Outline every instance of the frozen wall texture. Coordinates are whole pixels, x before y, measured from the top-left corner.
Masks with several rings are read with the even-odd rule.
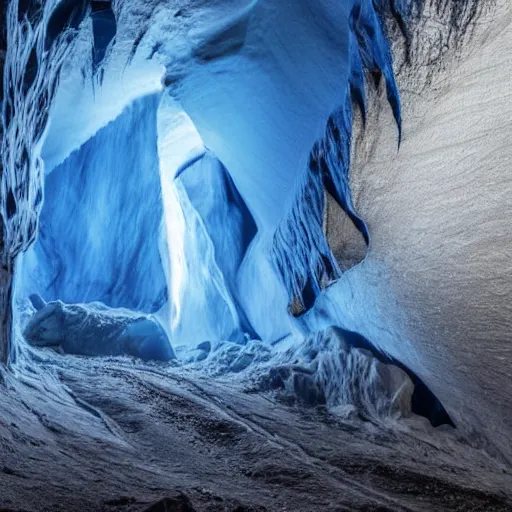
[[[160,245],[163,232],[163,211],[157,145],[157,110],[160,98],[158,94],[143,97],[125,109],[123,113],[72,154],[46,177],[44,206],[41,214],[38,240],[24,257],[23,281],[19,286],[18,296],[38,293],[47,301],[59,299],[68,303],[100,301],[112,307],[124,307],[149,313],[158,311],[167,300],[166,280],[160,257]]]
[[[215,155],[204,147],[203,142],[191,120],[183,111],[177,102],[165,93],[160,104],[158,115],[158,142],[168,253],[166,258],[169,295],[168,313],[169,329],[173,343],[177,345],[196,345],[201,342],[227,340],[244,342],[244,335],[254,336],[255,332],[248,319],[239,299],[239,270],[247,250],[257,231],[255,222],[228,171]]]
[[[349,183],[350,158],[353,118],[353,105],[358,106],[364,119],[366,115],[365,73],[371,72],[377,81],[382,78],[385,82],[388,100],[398,127],[398,139],[400,139],[401,127],[400,103],[395,81],[390,51],[383,29],[372,2],[355,2],[348,16],[349,29],[348,64],[348,80],[344,87],[340,87],[340,108],[328,118],[325,137],[314,144],[307,167],[303,172],[303,182],[291,209],[279,226],[274,239],[274,259],[284,279],[293,313],[297,315],[311,308],[322,288],[342,275],[339,266],[331,251],[323,231],[326,192],[341,207],[368,244],[369,240],[368,228],[355,211]]]
[[[30,246],[37,234],[38,218],[42,205],[43,164],[40,154],[43,135],[47,126],[49,112],[55,93],[61,68],[70,48],[77,29],[86,12],[86,2],[59,2],[55,0],[39,3],[12,0],[2,7],[2,31],[5,31],[7,41],[5,54],[2,59],[2,91],[0,197],[0,362],[5,363],[9,356],[9,346],[12,328],[12,283],[16,256]]]
[[[252,217],[226,169],[214,155],[207,153],[181,171],[175,179],[180,203],[185,215],[186,235],[183,250],[186,269],[186,276],[182,291],[181,325],[184,329],[175,329],[173,338],[176,342],[191,343],[209,340],[225,340],[244,341],[244,333],[254,337],[255,333],[238,301],[237,277],[239,268],[249,245],[256,233],[256,226]]]
[[[511,461],[512,407],[510,391],[512,332],[510,303],[512,271],[509,255],[509,225],[512,214],[510,168],[512,157],[509,143],[512,100],[507,80],[502,78],[502,71],[509,69],[512,44],[512,14],[507,3],[499,2],[491,9],[489,3],[479,17],[481,25],[455,58],[447,56],[442,60],[445,70],[434,68],[432,77],[419,76],[404,67],[398,79],[403,107],[403,139],[399,153],[394,146],[394,121],[388,110],[376,109],[369,120],[364,138],[359,138],[354,150],[351,183],[357,209],[368,224],[371,235],[371,249],[365,262],[350,271],[320,299],[315,309],[307,318],[309,325],[333,321],[361,333],[376,343],[378,347],[404,362],[426,381],[447,408],[459,429],[470,434],[472,440]],[[424,19],[421,23],[426,50],[440,26]],[[374,100],[378,102],[383,94],[381,89]]]
[[[503,458],[512,459],[512,405],[510,391],[510,301],[512,274],[507,236],[511,217],[510,144],[511,97],[506,73],[511,67],[511,12],[506,0],[484,1],[427,0],[423,1],[317,0],[279,1],[220,0],[205,2],[130,1],[114,3],[116,46],[105,60],[101,102],[94,102],[79,58],[69,64],[69,80],[60,88],[52,115],[55,120],[48,142],[48,156],[58,163],[104,125],[118,106],[153,88],[162,74],[165,93],[192,125],[194,136],[162,145],[162,133],[158,129],[160,166],[168,247],[168,282],[174,310],[171,321],[184,313],[201,294],[221,310],[219,326],[209,314],[197,316],[199,327],[218,333],[243,324],[254,327],[263,339],[274,340],[294,329],[314,330],[335,324],[363,334],[380,349],[411,368],[435,391],[462,432]],[[218,177],[228,174],[248,211],[233,218],[254,219],[256,229],[250,246],[236,249],[232,259],[217,261],[212,250],[222,246],[222,235],[207,223],[208,213],[196,204],[197,171],[205,176],[205,198],[218,200]],[[364,245],[353,262],[364,261],[342,274],[350,257],[337,250],[335,257],[323,236],[337,237],[329,211],[325,214],[325,198]],[[15,230],[7,229],[8,188],[3,189],[4,241],[13,235],[24,250],[35,234],[31,222],[37,220],[37,195],[23,195],[26,215]],[[27,182],[16,158],[4,164],[12,183],[22,180],[21,192]],[[184,193],[173,178],[184,163],[192,181]],[[138,79],[133,88],[119,86],[120,68]],[[194,163],[180,147],[184,139],[197,159]],[[187,270],[186,256],[193,254],[201,263]],[[224,223],[231,229],[244,234],[243,222]],[[79,98],[84,106],[73,116],[67,115]],[[20,116],[21,126],[35,126]],[[236,290],[230,287],[236,269]]]

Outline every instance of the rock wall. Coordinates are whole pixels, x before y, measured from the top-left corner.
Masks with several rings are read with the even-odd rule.
[[[357,208],[368,224],[371,235],[371,247],[366,261],[345,274],[320,300],[314,313],[308,319],[312,324],[336,321],[350,329],[360,332],[382,349],[406,364],[421,376],[446,406],[456,425],[477,443],[509,460],[512,456],[512,405],[510,393],[512,312],[510,303],[512,274],[508,231],[512,213],[510,169],[512,154],[510,145],[512,101],[507,74],[512,65],[512,13],[507,2],[501,2],[481,17],[471,39],[455,54],[445,56],[444,67],[437,70],[429,80],[419,81],[404,71],[399,79],[403,106],[403,139],[400,149],[396,150],[392,115],[385,107],[368,123],[366,131],[355,147],[351,183]]]

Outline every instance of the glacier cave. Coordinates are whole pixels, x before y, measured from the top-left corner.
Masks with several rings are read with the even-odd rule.
[[[512,135],[512,6],[508,0],[6,0],[1,4],[0,319],[0,510],[69,512],[262,511],[512,511],[512,260],[510,254]]]

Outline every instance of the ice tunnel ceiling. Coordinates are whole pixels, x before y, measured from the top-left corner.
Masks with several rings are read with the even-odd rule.
[[[509,226],[512,215],[510,168],[512,11],[506,0],[150,0],[10,0],[1,5],[0,330],[0,417],[0,468],[0,483],[25,469],[8,469],[34,456],[15,439],[45,452],[75,453],[87,481],[101,463],[120,474],[109,483],[100,478],[79,494],[87,507],[49,481],[55,464],[32,478],[45,488],[40,506],[29,490],[7,481],[6,509],[49,510],[62,498],[66,510],[103,510],[111,506],[150,510],[294,510],[378,510],[510,510],[512,506],[511,298],[512,266],[509,254]],[[151,506],[141,488],[186,490]],[[137,453],[142,462],[128,480],[118,464]],[[205,488],[205,477],[212,486],[228,481],[223,499],[194,489]],[[314,491],[321,480],[327,502],[320,505]],[[184,470],[179,476],[169,463],[172,458]],[[130,499],[110,499],[114,488]],[[275,467],[261,461],[266,449]],[[341,458],[341,435],[349,455]],[[384,470],[367,472],[378,461]]]

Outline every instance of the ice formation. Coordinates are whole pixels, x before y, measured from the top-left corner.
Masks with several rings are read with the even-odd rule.
[[[280,225],[275,235],[273,251],[275,260],[290,295],[290,302],[297,315],[311,308],[322,287],[340,277],[340,269],[324,236],[323,227],[325,204],[325,194],[329,193],[346,213],[364,238],[365,242],[369,244],[368,228],[355,211],[349,183],[350,159],[353,119],[353,105],[357,105],[364,119],[366,115],[365,73],[371,72],[378,81],[382,75],[386,83],[387,97],[397,124],[400,140],[401,126],[400,101],[395,81],[390,51],[374,6],[373,2],[356,2],[349,15],[348,70],[348,80],[340,95],[340,109],[329,117],[324,138],[315,143],[309,159],[307,168],[291,211]]]
[[[158,126],[158,139],[161,180],[167,237],[168,287],[170,291],[169,306],[169,328],[173,342],[177,345],[194,345],[201,341],[222,340],[244,341],[244,335],[254,332],[238,299],[239,290],[238,271],[257,229],[255,222],[228,171],[214,154],[205,148],[201,139],[190,119],[169,96],[165,95],[160,103]]]
[[[24,272],[18,284],[18,296],[39,293],[46,301],[61,300],[68,303],[100,301],[111,307],[123,307],[148,313],[156,313],[167,300],[165,275],[160,256],[160,247],[163,234],[163,212],[158,157],[156,120],[159,95],[148,95],[136,101],[47,175],[45,186],[45,199],[40,218],[39,236],[36,242],[23,257]]]
[[[138,315],[129,310],[108,308],[101,302],[85,304],[65,304],[60,301],[38,304],[38,309],[29,320],[23,332],[25,339],[31,344],[37,347],[47,347],[59,350],[66,354],[72,354],[86,356],[130,356],[145,360],[169,361],[175,358],[174,353],[164,330],[156,320],[146,315]]]
[[[48,0],[40,3],[10,0],[6,11],[7,47],[3,63],[0,273],[0,362],[9,363],[9,353],[24,345],[10,310],[36,292],[42,297],[24,329],[25,339],[39,348],[58,348],[65,353],[92,356],[124,355],[167,361],[175,358],[211,376],[250,375],[263,387],[327,409],[353,408],[366,418],[400,417],[419,411],[435,424],[452,422],[470,439],[502,460],[512,461],[510,377],[510,284],[512,277],[507,244],[510,214],[509,143],[510,92],[500,73],[512,66],[510,9],[505,1],[407,0],[217,0],[210,2]],[[350,346],[348,333],[356,333],[368,346]]]
[[[61,68],[69,51],[72,40],[85,13],[84,5],[67,8],[65,3],[49,1],[40,6],[13,1],[2,7],[5,22],[2,30],[6,32],[7,47],[3,61],[2,80],[2,125],[1,222],[2,235],[0,245],[2,272],[0,295],[1,325],[0,330],[0,361],[6,362],[9,356],[8,344],[12,331],[12,277],[16,256],[29,247],[37,235],[38,220],[43,198],[42,182],[43,178],[43,163],[40,152],[51,106],[57,86]]]
[[[204,371],[218,375],[240,374],[248,391],[271,391],[288,403],[298,401],[308,406],[324,406],[333,414],[345,417],[355,414],[366,419],[377,421],[389,418],[408,417],[411,413],[412,396],[414,392],[414,384],[405,371],[396,366],[379,360],[370,350],[350,343],[351,334],[336,328],[331,328],[311,335],[302,340],[290,338],[276,347],[254,339],[244,346],[227,342],[211,346],[200,345],[195,350],[187,364],[196,364]]]

